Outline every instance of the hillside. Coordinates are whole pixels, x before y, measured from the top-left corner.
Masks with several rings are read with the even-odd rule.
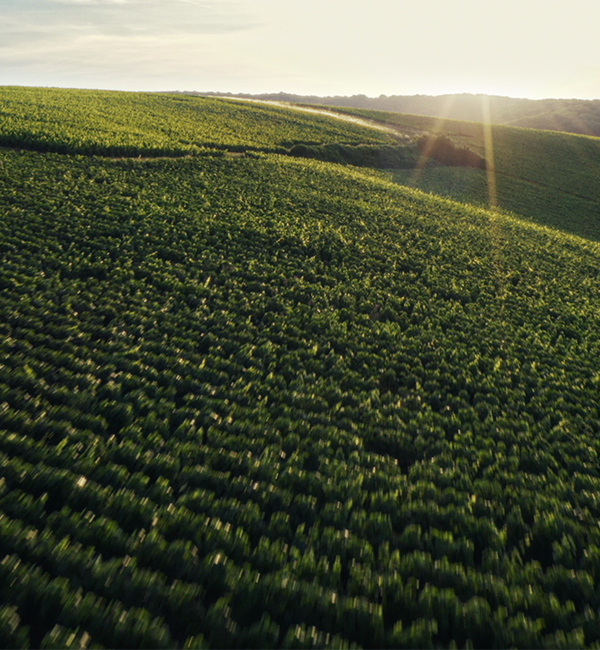
[[[465,168],[427,167],[417,171],[393,171],[392,178],[398,182],[481,207],[498,207],[529,220],[588,238],[600,241],[600,138],[573,135],[502,126],[490,126],[491,152],[486,149],[483,125],[478,123],[358,109],[336,108],[336,112],[371,120],[375,123],[389,126],[408,134],[433,133],[447,136],[493,161],[493,173]],[[493,199],[490,199],[490,187],[493,183]]]
[[[93,130],[80,115],[64,120],[52,136],[52,146],[114,152],[120,145],[135,148],[135,158],[78,155],[0,148],[0,550],[0,647],[222,648],[313,647],[585,647],[600,643],[599,409],[600,245],[561,231],[397,186],[375,171],[259,151],[290,141],[291,124],[318,143],[349,137],[375,142],[386,134],[325,117],[272,107],[253,132],[254,104],[187,98],[187,110],[200,121],[192,152],[177,137],[158,144],[176,157],[138,158],[140,148],[159,154],[152,130],[116,129],[104,102],[135,102],[137,123],[156,119],[154,98],[106,93],[104,100],[74,91],[61,100],[99,101]],[[238,132],[227,136],[240,153],[248,111],[248,156],[222,149],[229,111],[236,111]],[[51,140],[40,125],[35,146]],[[181,119],[173,112],[173,132],[181,133]],[[177,99],[165,98],[164,120]],[[274,115],[284,132],[267,128]],[[47,92],[58,105],[61,91]]]
[[[61,153],[115,156],[173,156],[200,155],[217,150],[284,152],[295,143],[318,143],[339,142],[351,144],[391,142],[390,136],[375,130],[317,115],[286,111],[267,104],[244,104],[231,100],[119,92],[4,87],[0,89],[3,119],[0,123],[0,146],[10,146]]]
[[[497,124],[565,132],[600,137],[600,100],[558,99],[533,100],[498,96],[489,96],[492,123]],[[323,97],[315,96],[304,96],[284,93],[254,95],[236,94],[236,96],[256,99],[304,104],[313,104],[337,107],[348,107],[400,113],[414,114],[466,121],[480,122],[482,118],[481,95],[467,94],[452,94],[436,96],[421,95],[409,96],[392,96],[368,97],[364,95]],[[201,93],[207,96],[232,96],[232,93]]]

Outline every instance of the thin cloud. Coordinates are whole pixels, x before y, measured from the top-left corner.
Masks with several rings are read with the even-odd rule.
[[[151,89],[157,86],[175,88],[180,84],[184,73],[192,79],[201,71],[210,76],[218,71],[225,73],[218,61],[216,39],[252,31],[257,20],[238,0],[225,0],[201,2],[194,0],[54,0],[5,0],[0,6],[0,83],[24,85],[68,85],[72,86]],[[230,75],[234,66],[232,62],[227,70]]]
[[[598,51],[596,35],[600,5],[589,4],[589,0],[575,0],[567,13],[555,5],[541,12],[542,1],[507,0],[502,7],[477,0],[428,0],[404,4],[389,0],[306,0],[302,3],[280,0],[53,0],[0,0],[0,83],[118,88],[228,90],[235,92],[259,92],[285,90],[302,94],[431,94],[453,92],[481,92],[532,97],[598,95]],[[584,4],[586,20],[580,21]]]
[[[237,2],[196,2],[192,0],[170,0],[166,2],[159,0],[21,0],[17,3],[10,0],[4,9],[0,9],[0,43],[6,44],[5,36],[14,41],[15,34],[26,40],[28,32],[33,36],[50,26],[57,35],[67,35],[73,26],[88,34],[107,35],[148,34],[161,35],[178,33],[199,35],[221,33],[250,29],[254,24],[248,11]]]

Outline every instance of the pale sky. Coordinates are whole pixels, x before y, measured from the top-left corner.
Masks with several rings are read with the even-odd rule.
[[[471,92],[535,98],[558,97],[600,99],[600,0],[409,0],[65,0],[0,0],[0,85],[19,85],[140,90],[187,90],[261,93],[281,91],[300,94],[333,95],[402,95]]]

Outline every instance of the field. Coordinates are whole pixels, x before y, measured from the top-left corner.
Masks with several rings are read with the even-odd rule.
[[[600,203],[576,196],[569,195],[552,187],[546,187],[497,173],[495,180],[497,199],[500,209],[526,220],[555,227],[594,240],[600,240]],[[486,208],[490,206],[487,173],[483,171],[461,167],[431,167],[420,171],[392,169],[388,170],[387,177],[397,183],[474,206]]]
[[[536,100],[520,99],[498,96],[488,96],[491,122],[496,124],[581,134],[591,136],[600,136],[600,100],[554,99]],[[448,118],[476,122],[480,122],[482,118],[482,95],[464,94],[433,96],[422,95],[410,96],[381,96],[377,98],[371,98],[364,95],[326,97],[297,95],[286,93],[275,94],[240,95],[240,97],[273,101],[334,107],[352,107],[358,109]],[[231,93],[209,93],[214,96],[231,96]]]
[[[214,150],[283,152],[295,143],[316,143],[341,142],[350,144],[390,142],[390,137],[373,130],[321,116],[288,111],[269,105],[245,104],[232,100],[136,93],[4,87],[1,91],[0,145],[71,154],[95,154],[111,156],[173,156],[202,155]]]
[[[538,223],[596,240],[600,240],[600,138],[495,125],[491,127],[497,207]],[[419,173],[394,171],[393,177],[397,182],[476,205],[489,207],[488,181],[485,174],[468,169],[447,169],[426,168]],[[430,132],[444,134],[490,159],[490,152],[485,150],[484,132],[481,124],[421,116],[366,110],[339,108],[337,112],[354,115],[397,127],[408,133]]]
[[[210,122],[219,133],[218,100],[189,99],[191,112],[207,110],[197,142],[202,154],[149,160],[0,149],[0,647],[222,648],[309,647],[589,647],[600,644],[600,425],[599,410],[600,244],[547,227],[401,187],[374,171],[255,150],[267,130],[249,128],[248,156],[230,156],[212,145]],[[384,138],[366,128],[277,108],[281,123],[299,124],[315,143],[334,138]],[[55,132],[72,148],[75,129],[94,151],[94,140],[78,116]],[[230,101],[223,106],[251,119],[257,107]],[[102,142],[107,152],[124,140],[117,133]],[[155,99],[130,96],[149,112]],[[275,130],[264,148],[282,145]],[[99,131],[114,133],[109,119]]]

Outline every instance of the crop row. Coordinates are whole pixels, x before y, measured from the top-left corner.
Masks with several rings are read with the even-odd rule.
[[[486,151],[484,141],[484,129],[481,124],[421,116],[343,108],[338,111],[385,122],[409,133],[428,132],[445,135],[457,142],[477,152],[488,160],[494,159],[495,203],[499,207],[544,225],[596,240],[600,240],[600,225],[598,218],[600,207],[600,139],[556,132],[540,131],[495,125],[490,128],[492,151]],[[478,205],[490,205],[486,173],[469,170],[442,170],[433,168],[424,170],[418,175],[402,173],[394,174],[398,182]]]
[[[117,161],[4,151],[1,158],[0,385],[0,523],[0,613],[7,646],[96,645],[111,647],[317,647],[356,644],[365,647],[465,646],[584,646],[600,641],[600,501],[597,342],[600,260],[596,246],[499,216],[423,196],[350,169],[282,157]]]
[[[336,142],[352,144],[389,142],[391,138],[372,129],[339,120],[278,107],[211,98],[100,91],[0,87],[0,109],[3,117],[0,129],[0,145],[60,153],[90,154],[125,157],[138,156],[168,156],[205,155],[212,150],[246,151],[250,150],[284,151],[297,142],[310,143]]]

